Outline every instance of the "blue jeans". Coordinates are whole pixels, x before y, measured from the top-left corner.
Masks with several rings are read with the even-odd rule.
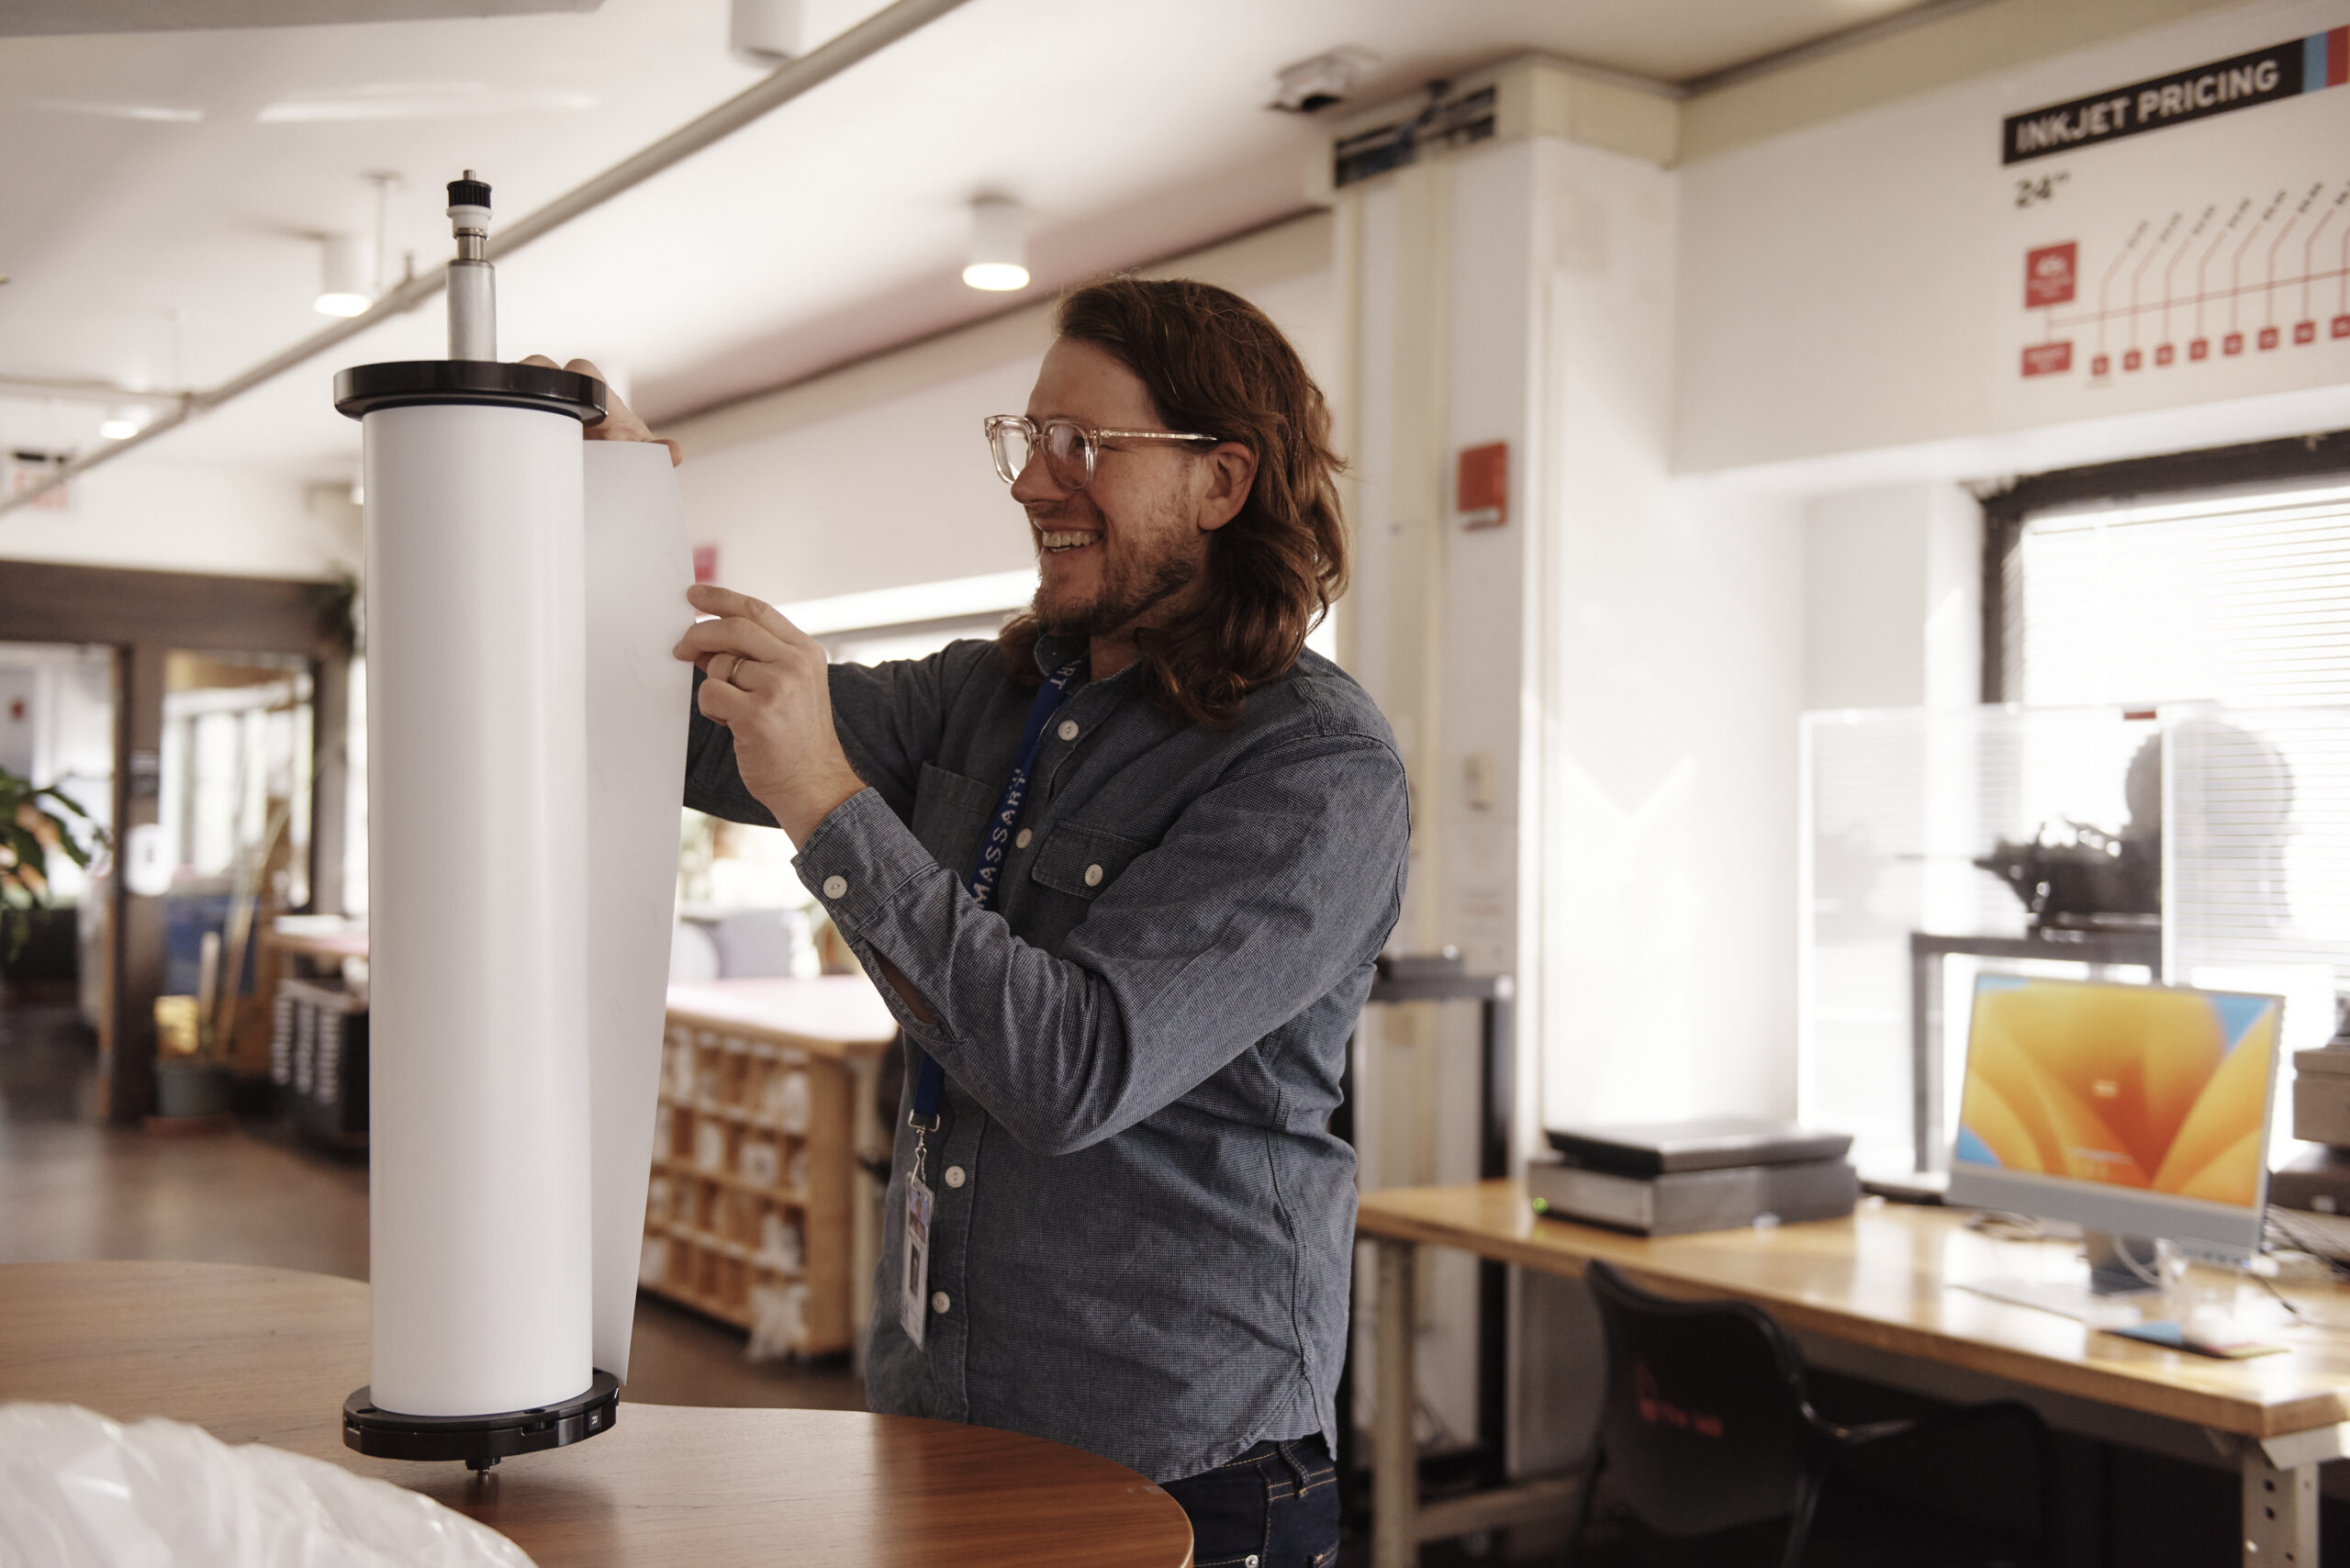
[[[1289,1441],[1258,1443],[1237,1459],[1212,1471],[1164,1484],[1190,1518],[1194,1534],[1193,1568],[1326,1568],[1335,1562],[1339,1540],[1340,1508],[1334,1464],[1323,1438],[1318,1434]]]

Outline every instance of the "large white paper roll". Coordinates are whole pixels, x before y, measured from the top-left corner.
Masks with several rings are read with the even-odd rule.
[[[524,408],[446,405],[383,409],[365,415],[371,897],[372,1398],[376,1409],[424,1416],[483,1415],[554,1404],[583,1394],[591,1383],[591,1177],[586,965],[588,911],[582,430],[575,418]]]
[[[625,1382],[639,1271],[663,1035],[691,669],[670,654],[694,617],[683,596],[693,577],[681,498],[666,446],[645,442],[586,442],[588,833],[589,845],[588,959],[594,1215],[594,1364]]]

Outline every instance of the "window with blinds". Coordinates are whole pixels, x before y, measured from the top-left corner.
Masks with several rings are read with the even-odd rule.
[[[2350,480],[2328,474],[2137,502],[2026,512],[2003,566],[2005,693],[2029,709],[2071,707],[2162,712],[2165,969],[2173,983],[2285,993],[2287,1048],[2312,1048],[2333,1034],[2335,992],[2350,990]],[[2280,1095],[2272,1149],[2290,1150],[2288,1101]]]
[[[2302,481],[2285,488],[2043,513],[2026,518],[2005,565],[2006,693],[2028,706],[2116,705],[2143,709],[2167,702],[2213,700],[2244,707],[2350,703],[2350,484]]]

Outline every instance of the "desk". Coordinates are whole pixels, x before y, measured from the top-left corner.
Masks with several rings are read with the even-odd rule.
[[[258,939],[262,946],[337,966],[345,958],[367,959],[369,953],[369,932],[365,924],[355,924],[330,931],[305,930],[285,931],[273,926],[259,933]]]
[[[126,1421],[153,1415],[202,1425],[225,1442],[262,1441],[413,1488],[503,1531],[544,1568],[589,1565],[729,1564],[785,1559],[802,1564],[1148,1564],[1187,1568],[1190,1526],[1171,1496],[1114,1462],[1051,1442],[997,1430],[911,1418],[786,1409],[694,1409],[624,1402],[610,1431],[571,1448],[512,1458],[478,1481],[456,1464],[427,1465],[362,1457],[341,1444],[341,1400],[368,1375],[368,1294],[363,1282],[291,1271],[187,1262],[0,1265],[0,1400],[71,1401]]]
[[[1848,1220],[1650,1239],[1535,1216],[1521,1182],[1499,1180],[1465,1186],[1392,1190],[1361,1198],[1358,1235],[1378,1245],[1376,1402],[1373,1436],[1374,1568],[1408,1568],[1421,1541],[1537,1516],[1573,1497],[1574,1481],[1547,1482],[1421,1506],[1410,1429],[1415,1254],[1418,1244],[1455,1247],[1494,1260],[1563,1275],[1579,1275],[1587,1260],[1603,1258],[1668,1294],[1740,1298],[1764,1306],[1793,1332],[1970,1372],[2131,1413],[2199,1426],[2218,1452],[2235,1458],[2244,1482],[2245,1564],[2317,1563],[2317,1464],[2350,1453],[2350,1335],[2308,1325],[2262,1332],[2288,1353],[2232,1362],[2174,1352],[2096,1332],[2071,1319],[1953,1290],[1945,1282],[2015,1271],[2005,1244],[1967,1230],[1965,1210],[1868,1204]],[[2286,1289],[2330,1321],[2350,1326],[2350,1300],[2336,1291]],[[2266,1293],[2244,1284],[2248,1317]]]

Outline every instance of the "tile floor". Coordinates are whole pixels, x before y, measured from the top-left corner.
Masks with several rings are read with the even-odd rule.
[[[328,1154],[258,1123],[212,1136],[163,1137],[99,1126],[94,1118],[95,1044],[69,1006],[19,994],[14,1005],[0,1006],[0,1263],[80,1260],[156,1259],[263,1264],[365,1279],[368,1268],[368,1182],[364,1159]],[[848,1369],[748,1361],[741,1331],[649,1295],[640,1295],[626,1398],[643,1403],[862,1409],[862,1385]]]

